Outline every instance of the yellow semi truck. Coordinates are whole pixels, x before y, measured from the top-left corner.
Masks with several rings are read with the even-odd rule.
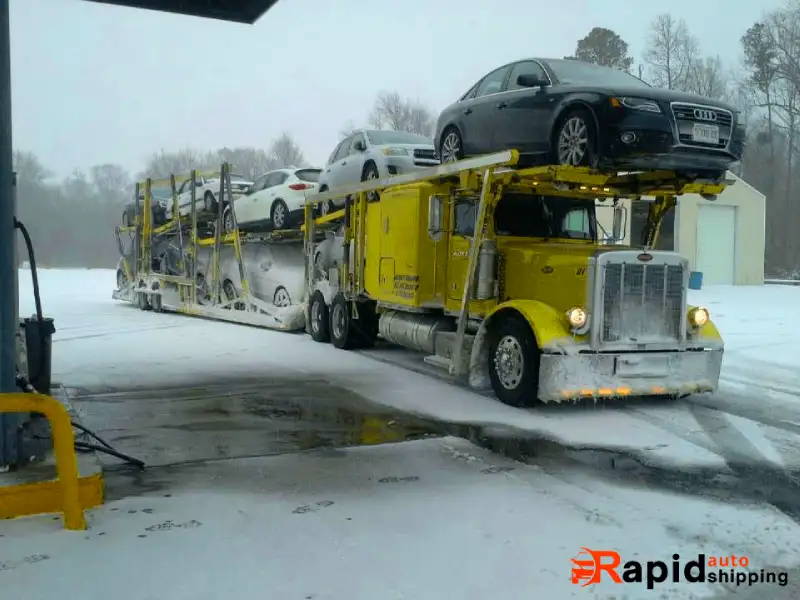
[[[667,171],[604,175],[584,168],[549,166],[515,170],[518,154],[510,151],[430,169],[427,173],[362,184],[349,189],[335,190],[308,199],[305,222],[308,287],[307,329],[314,339],[344,349],[372,346],[379,338],[426,354],[426,362],[446,368],[452,376],[467,376],[473,388],[491,387],[502,402],[515,406],[579,399],[634,396],[675,396],[717,389],[724,344],[706,309],[687,304],[689,265],[677,252],[653,250],[663,218],[683,193],[698,193],[713,200],[729,182],[686,181]],[[607,245],[598,229],[598,199],[613,211],[613,237],[619,241],[626,216],[620,199],[642,200],[643,196],[653,197],[641,246]],[[344,218],[341,261],[322,281],[313,275],[317,228],[337,218]],[[344,211],[317,219],[316,205],[346,197]]]
[[[129,253],[120,245],[122,255],[115,298],[132,302],[145,310],[168,310],[282,330],[306,329],[313,339],[344,349],[366,348],[381,339],[421,353],[424,360],[479,389],[491,388],[501,401],[514,406],[579,399],[636,396],[674,396],[714,390],[718,385],[724,344],[706,309],[688,305],[688,262],[677,253],[654,250],[661,222],[683,193],[697,193],[713,200],[730,182],[684,180],[671,171],[605,174],[579,167],[549,166],[519,169],[517,151],[504,151],[308,197],[301,230],[241,233],[236,225],[235,202],[231,204],[232,232],[222,227],[222,211],[200,218],[196,211],[154,228],[150,218],[152,180],[146,181],[134,225],[116,229],[130,236]],[[306,283],[303,296],[290,307],[277,308],[252,292],[248,282],[262,276],[270,244],[300,244]],[[622,199],[643,202],[650,198],[647,223],[638,246],[610,244],[597,216],[603,211],[613,216],[610,237],[619,243],[627,216]],[[179,249],[182,256],[169,271],[154,263],[159,244]],[[344,198],[344,209],[322,216],[319,207],[332,200],[339,206]],[[224,269],[223,249],[236,259]],[[221,196],[229,166],[222,165]]]

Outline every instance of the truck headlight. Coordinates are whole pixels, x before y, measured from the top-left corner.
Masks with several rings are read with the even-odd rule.
[[[709,320],[709,313],[707,309],[701,307],[697,307],[690,310],[688,317],[689,317],[689,322],[692,327],[699,328],[705,325]]]
[[[573,329],[578,330],[584,327],[587,322],[587,313],[582,307],[573,307],[568,310],[566,314],[569,324]]]

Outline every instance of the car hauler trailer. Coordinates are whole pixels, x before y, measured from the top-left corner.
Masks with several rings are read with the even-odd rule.
[[[689,181],[669,171],[606,174],[579,167],[551,166],[517,169],[518,152],[506,151],[308,197],[302,234],[307,296],[301,303],[306,329],[316,342],[330,342],[340,350],[374,346],[378,338],[423,353],[427,363],[446,369],[450,376],[467,379],[473,388],[491,388],[500,400],[513,406],[587,398],[638,396],[674,396],[717,389],[724,345],[705,308],[688,306],[688,262],[676,253],[653,250],[662,220],[683,193],[698,193],[713,200],[730,182]],[[643,201],[644,195],[652,198],[646,227],[639,246],[606,246],[598,236],[597,200],[613,209],[615,237],[619,239],[626,213],[619,200]],[[239,235],[237,228],[223,234],[220,213],[213,239],[212,264],[224,244],[277,243],[282,236],[296,242],[289,232],[273,232],[258,239]],[[320,234],[339,226],[338,265],[320,269]],[[243,284],[244,300],[239,304],[275,318],[275,309],[255,303]],[[345,198],[344,209],[318,218],[320,204]],[[198,314],[183,295],[176,309]],[[140,288],[169,281],[153,274]],[[236,254],[243,280],[247,271],[238,248]]]

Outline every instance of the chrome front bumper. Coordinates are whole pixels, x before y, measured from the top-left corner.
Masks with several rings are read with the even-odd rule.
[[[686,394],[716,390],[719,382],[723,348],[692,351],[626,353],[607,353],[541,354],[539,389],[539,400],[546,402],[557,402],[582,398],[593,398]]]

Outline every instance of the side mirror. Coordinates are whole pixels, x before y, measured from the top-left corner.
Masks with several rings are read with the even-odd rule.
[[[534,75],[526,74],[522,74],[524,75],[519,75],[516,82],[518,86],[531,88],[534,87],[540,87],[548,84],[548,81],[538,77]]]
[[[441,240],[444,230],[444,204],[445,198],[442,196],[430,195],[429,200],[428,225],[428,233],[429,237],[432,241],[437,242]]]
[[[359,152],[364,152],[366,149],[366,147],[363,141],[364,140],[358,140],[354,142],[354,149]]]
[[[626,231],[627,211],[626,207],[618,207],[614,207],[612,230],[612,236],[615,241],[619,241],[624,240]]]

